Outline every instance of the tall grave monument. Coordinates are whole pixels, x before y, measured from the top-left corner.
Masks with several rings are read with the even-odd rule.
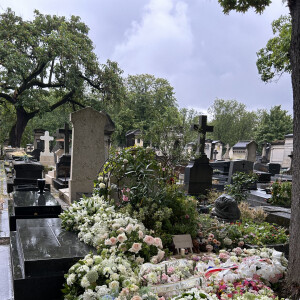
[[[205,153],[205,142],[206,132],[213,132],[213,126],[207,126],[207,116],[202,114],[199,118],[199,124],[193,124],[192,129],[198,132],[197,149],[196,148],[195,159],[191,160],[185,170],[185,177],[184,181],[185,189],[188,194],[196,196],[207,193],[207,191],[211,189],[212,185],[212,168],[209,164],[209,160]]]
[[[69,201],[72,202],[79,199],[83,194],[87,195],[93,192],[94,181],[97,177],[100,169],[104,164],[107,157],[107,142],[114,129],[114,125],[109,116],[102,112],[97,111],[89,107],[88,107],[71,114],[70,119],[73,125],[72,134],[72,147],[71,176],[69,184]]]

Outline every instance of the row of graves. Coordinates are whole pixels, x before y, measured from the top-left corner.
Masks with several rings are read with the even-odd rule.
[[[240,219],[240,212],[234,199],[226,194],[216,200],[212,218],[204,208],[202,214],[198,214],[196,197],[205,193],[215,185],[222,185],[226,178],[229,183],[234,173],[239,171],[248,172],[253,166],[248,161],[210,162],[205,153],[205,133],[213,130],[213,126],[208,126],[206,116],[201,116],[194,128],[199,134],[198,139],[197,158],[190,161],[184,172],[184,194],[180,187],[174,184],[167,169],[161,163],[150,148],[135,148],[118,151],[108,159],[110,137],[114,130],[114,125],[108,115],[90,108],[86,108],[71,114],[72,132],[71,155],[68,146],[70,131],[67,125],[63,130],[65,148],[64,153],[56,163],[56,169],[45,176],[41,159],[43,155],[50,157],[49,142],[51,138],[47,132],[39,137],[45,143],[39,162],[27,157],[23,160],[7,151],[6,174],[9,210],[9,223],[14,299],[62,299],[62,289],[66,299],[129,299],[133,300],[148,299],[227,299],[228,295],[232,298],[245,299],[254,294],[257,299],[274,299],[274,292],[271,288],[272,283],[278,284],[286,272],[287,261],[282,253],[270,248],[244,248],[243,234],[235,240],[229,235],[231,223]],[[52,192],[59,189],[70,206],[62,212],[61,201],[53,197]],[[211,228],[216,228],[218,223],[219,232],[212,233]]]

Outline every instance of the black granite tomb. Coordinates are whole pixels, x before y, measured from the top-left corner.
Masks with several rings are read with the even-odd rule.
[[[213,174],[212,178],[213,182],[212,185],[212,189],[214,189],[218,191],[222,191],[224,190],[224,186],[228,184],[228,177],[230,165],[230,161],[218,161],[214,162],[210,162],[210,165],[213,169]]]
[[[67,188],[68,187],[68,183],[70,179],[71,158],[71,155],[69,154],[65,154],[61,156],[58,163],[56,163],[56,177],[53,181],[53,183],[54,187],[58,190],[60,189]]]
[[[13,198],[10,204],[9,210],[10,220],[10,230],[15,232],[16,228],[16,220],[19,219],[47,218],[57,218],[61,212],[61,207],[60,205],[51,194],[48,190],[41,195],[36,189],[35,191],[17,191],[13,193]]]
[[[64,275],[71,266],[90,252],[95,252],[95,249],[79,241],[75,233],[66,231],[61,228],[61,220],[57,218],[55,219],[23,219],[17,220],[17,232],[11,232],[12,266],[13,264],[14,300],[29,300],[36,299],[51,300],[62,299],[62,294],[61,290],[65,281]]]

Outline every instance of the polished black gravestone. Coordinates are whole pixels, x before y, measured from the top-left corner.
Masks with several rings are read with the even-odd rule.
[[[272,176],[277,175],[275,174],[280,174],[281,165],[277,163],[269,163],[268,166],[268,172],[272,174]]]
[[[69,154],[65,154],[61,156],[58,163],[56,163],[56,177],[53,181],[53,183],[54,187],[58,190],[61,189],[68,188],[68,183],[70,179],[71,158],[71,155]]]
[[[64,274],[68,272],[68,269],[80,259],[91,252],[95,252],[95,249],[79,241],[75,233],[66,231],[61,228],[61,219],[29,219],[17,220],[17,231],[12,233],[11,237],[12,259],[14,287],[14,300],[29,300],[36,299],[51,300],[62,299],[62,295],[61,290],[65,281]]]
[[[212,187],[212,177],[213,169],[209,164],[209,160],[205,154],[198,158],[190,161],[188,165],[185,169],[184,183],[184,187],[187,193],[191,195],[197,196],[206,194]]]
[[[30,185],[36,185],[37,181],[37,179],[43,178],[43,174],[44,166],[42,165],[38,162],[34,162],[29,160],[30,161],[13,161],[13,176],[12,180],[7,180],[7,192],[10,193],[13,191],[14,186],[21,185],[29,184]]]
[[[61,207],[60,205],[51,194],[48,190],[42,194],[37,191],[17,191],[13,193],[13,198],[10,204],[9,210],[10,220],[10,230],[15,232],[16,228],[16,220],[19,219],[48,218],[57,218],[61,212]]]
[[[224,190],[224,186],[228,184],[228,177],[230,165],[230,161],[217,161],[215,162],[210,162],[210,166],[213,168],[212,185],[212,189],[214,189],[218,191],[222,191]]]

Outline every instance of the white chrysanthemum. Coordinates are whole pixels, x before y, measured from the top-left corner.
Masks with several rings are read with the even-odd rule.
[[[86,290],[82,296],[82,299],[85,300],[97,300],[97,294],[90,289]]]

